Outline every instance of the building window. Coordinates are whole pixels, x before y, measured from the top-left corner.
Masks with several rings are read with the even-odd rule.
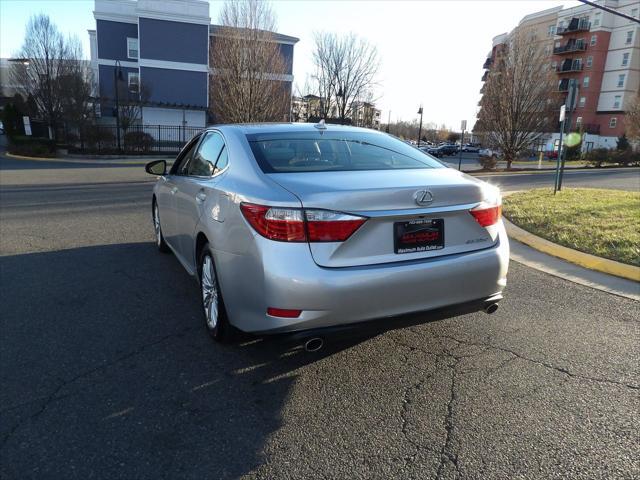
[[[615,128],[617,124],[617,119],[616,117],[612,117],[610,120],[609,125],[610,128]]]
[[[545,46],[544,52],[545,56],[549,56],[550,54],[550,46],[546,45],[548,46]]]
[[[590,44],[591,46],[595,46],[597,41],[597,37],[596,35],[592,35],[591,37]]]
[[[625,42],[627,45],[632,43],[633,35],[633,31],[628,31],[626,37],[626,42]]]
[[[618,109],[620,108],[621,96],[619,95],[614,96],[613,109]]]
[[[590,77],[589,76],[585,76],[583,79],[583,88],[588,88],[589,86],[590,81]]]
[[[138,59],[139,55],[138,50],[138,39],[136,38],[127,38],[127,54],[128,58],[133,59]]]
[[[638,17],[638,8],[635,8],[631,10],[631,16],[634,17]]]
[[[622,66],[626,66],[628,65],[629,57],[630,54],[628,52],[623,54],[622,62]]]
[[[618,76],[618,80],[617,87],[619,87],[619,88],[624,86],[625,76],[625,74],[621,74]]]
[[[552,69],[552,70],[556,70],[557,68],[557,63],[555,60],[554,63],[553,61],[551,65]]]
[[[577,116],[576,122],[576,126],[578,126],[582,124],[582,121],[583,117],[579,116],[578,118]]]
[[[128,91],[132,93],[136,93],[136,95],[139,91],[139,73],[137,72],[128,72]]]
[[[584,107],[586,103],[586,97],[582,96],[579,100],[579,107]]]
[[[556,27],[555,24],[553,25],[549,25],[548,30],[547,36],[554,36],[556,31]]]
[[[586,66],[591,69],[593,61],[593,57],[592,56],[588,56],[586,60]]]

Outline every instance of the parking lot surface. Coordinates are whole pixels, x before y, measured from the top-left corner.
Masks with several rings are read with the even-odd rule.
[[[388,329],[371,336],[333,341],[315,355],[269,339],[246,337],[229,346],[216,345],[207,338],[199,307],[198,289],[173,256],[156,253],[150,218],[151,185],[134,167],[102,168],[33,168],[27,171],[16,165],[0,173],[0,273],[2,281],[0,328],[0,478],[263,478],[638,478],[640,474],[640,303],[565,281],[512,262],[505,298],[496,314],[476,313],[443,320],[425,314],[387,321]]]

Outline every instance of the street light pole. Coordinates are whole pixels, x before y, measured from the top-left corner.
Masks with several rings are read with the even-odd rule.
[[[118,151],[121,151],[120,130],[119,107],[118,82],[118,81],[121,76],[121,65],[119,60],[116,59],[114,69],[114,88],[116,108],[116,123],[117,145]]]
[[[417,145],[419,149],[420,146],[421,138],[421,134],[423,115],[423,109],[421,105],[417,113],[420,114],[420,120],[418,136],[418,140]]]

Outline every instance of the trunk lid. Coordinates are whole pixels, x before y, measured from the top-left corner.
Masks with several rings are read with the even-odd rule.
[[[497,225],[486,228],[480,226],[468,211],[483,201],[492,188],[480,181],[452,169],[444,168],[404,170],[278,173],[268,174],[270,178],[299,198],[304,208],[332,210],[369,218],[350,238],[343,242],[313,242],[309,244],[314,261],[322,267],[341,267],[369,265],[421,259],[482,249],[494,245],[497,237]],[[394,224],[402,222],[429,222],[442,219],[444,224],[444,248],[406,253],[396,253],[395,237],[399,235]],[[431,202],[424,205],[417,205],[416,196],[422,197],[424,191],[428,191],[427,199],[432,198]]]

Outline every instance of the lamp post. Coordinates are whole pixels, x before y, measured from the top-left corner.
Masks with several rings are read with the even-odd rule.
[[[421,105],[417,113],[420,115],[420,122],[419,126],[418,139],[417,144],[418,148],[420,147],[421,137],[421,133],[423,117],[423,109]]]
[[[114,69],[114,86],[115,102],[116,106],[115,109],[116,123],[117,145],[118,151],[121,151],[120,130],[119,107],[118,82],[120,79],[121,81],[123,76],[122,74],[121,65],[119,60],[116,59]]]

